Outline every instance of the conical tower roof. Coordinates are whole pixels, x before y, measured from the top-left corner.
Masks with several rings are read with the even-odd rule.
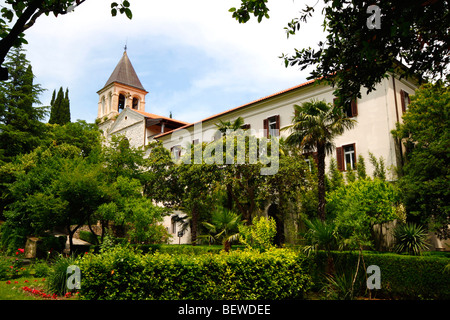
[[[115,68],[113,72],[107,81],[105,87],[114,82],[120,83],[126,85],[134,87],[145,91],[130,61],[125,50],[121,59]]]

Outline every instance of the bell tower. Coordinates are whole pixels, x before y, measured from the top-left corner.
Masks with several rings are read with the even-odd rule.
[[[103,122],[107,120],[114,120],[119,113],[126,108],[130,108],[141,111],[145,111],[145,97],[148,92],[143,87],[127,55],[126,46],[122,57],[104,86],[104,87],[97,92],[99,96],[98,109],[98,114],[97,119]]]

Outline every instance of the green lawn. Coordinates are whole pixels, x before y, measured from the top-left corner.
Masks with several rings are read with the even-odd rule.
[[[3,280],[0,281],[0,300],[38,300],[42,299],[41,297],[27,292],[21,289],[26,286],[32,288],[38,289],[39,290],[44,288],[43,278],[25,277],[20,278],[11,280]]]

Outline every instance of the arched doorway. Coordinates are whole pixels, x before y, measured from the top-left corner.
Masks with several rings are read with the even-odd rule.
[[[277,246],[281,246],[285,241],[284,222],[279,211],[279,206],[275,203],[273,203],[269,206],[268,211],[268,216],[273,218],[275,220],[276,224],[276,235],[274,240],[274,244]]]

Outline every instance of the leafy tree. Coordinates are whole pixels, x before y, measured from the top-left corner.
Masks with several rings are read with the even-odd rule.
[[[166,230],[161,224],[164,215],[168,213],[167,208],[157,206],[152,203],[152,200],[142,195],[142,186],[139,180],[131,178],[119,176],[115,182],[111,186],[111,201],[105,203],[98,207],[95,217],[104,220],[113,221],[115,225],[123,227],[127,235],[132,243],[157,243],[166,242],[169,236]],[[102,243],[104,234],[105,229],[103,229],[102,236]]]
[[[93,158],[101,156],[102,150],[102,135],[97,125],[82,120],[78,120],[75,122],[69,122],[63,125],[47,125],[48,128],[46,140],[48,145],[54,145],[69,144],[75,146],[81,150],[81,155],[84,157],[90,157],[92,161],[100,161]]]
[[[145,169],[144,150],[132,147],[128,139],[122,136],[113,136],[108,145],[103,148],[103,160],[106,166],[105,169],[108,176],[114,181],[120,176],[132,178],[141,179]]]
[[[56,124],[63,125],[70,122],[70,104],[68,96],[68,88],[64,96],[62,86],[58,92],[57,97],[55,98],[55,90],[53,93],[52,99],[50,107],[50,113],[49,124]]]
[[[213,193],[216,183],[219,179],[218,172],[216,166],[212,164],[208,164],[203,161],[199,164],[190,163],[187,161],[181,161],[174,169],[173,173],[181,191],[179,195],[178,207],[190,217],[191,237],[191,244],[197,245],[197,237],[199,234],[200,221],[208,219],[202,218],[202,213],[208,214],[213,204]],[[205,144],[192,145],[191,151],[195,147],[204,149]],[[194,152],[186,153],[185,157],[189,157],[193,162]]]
[[[4,161],[11,161],[15,156],[27,153],[31,151],[41,143],[45,133],[45,126],[41,121],[44,117],[46,113],[45,107],[35,107],[34,104],[39,103],[38,95],[43,91],[39,85],[33,83],[33,75],[31,66],[28,61],[22,48],[15,48],[8,57],[6,65],[10,70],[11,76],[8,81],[2,81],[0,87],[0,163]]]
[[[99,201],[101,191],[106,184],[100,177],[100,168],[87,162],[84,158],[79,156],[80,150],[74,146],[64,144],[47,148],[39,147],[29,154],[21,156],[15,162],[8,165],[10,168],[6,173],[11,176],[6,194],[10,200],[4,213],[6,220],[5,225],[16,233],[23,241],[27,235],[41,236],[58,226],[67,228],[71,239],[73,234],[95,209],[96,201]],[[75,229],[70,227],[76,225]]]
[[[332,192],[327,195],[327,212],[330,218],[334,219],[338,233],[345,245],[358,247],[361,245],[366,245],[373,240],[372,235],[372,229],[374,225],[388,222],[397,218],[397,207],[399,200],[398,190],[389,182],[377,178],[375,179],[359,179],[345,185]]]
[[[57,17],[59,15],[64,15],[70,12],[87,0],[27,0],[23,1],[11,0],[5,0],[1,10],[0,25],[0,65],[3,64],[5,58],[8,52],[11,48],[27,42],[24,38],[24,32],[33,26],[37,19],[43,14],[48,15],[51,13]],[[111,12],[112,16],[116,16],[118,12],[126,15],[130,20],[132,17],[132,13],[130,9],[130,4],[128,0],[124,0],[119,3],[115,2],[111,2]],[[8,80],[8,72],[7,68],[0,68],[0,80]],[[13,23],[11,28],[9,24]]]
[[[380,9],[380,28],[369,28],[372,12],[368,12],[370,1],[340,1],[324,0],[323,15],[326,38],[318,42],[318,49],[310,48],[296,49],[293,55],[282,54],[286,65],[299,66],[302,70],[308,67],[313,67],[310,78],[321,79],[337,87],[335,94],[347,102],[360,95],[361,85],[369,92],[385,77],[388,71],[400,73],[401,76],[414,75],[431,79],[448,77],[448,63],[450,62],[449,41],[450,10],[448,1],[400,0],[383,1],[375,3]],[[264,18],[269,18],[267,0],[242,0],[240,8],[231,8],[232,16],[241,23],[247,22],[253,14],[260,22]],[[285,29],[287,36],[294,35],[314,14],[315,6],[306,5],[300,16],[291,20]],[[409,68],[399,68],[398,60],[404,63]]]
[[[268,175],[264,177],[264,183],[262,186],[263,191],[260,197],[267,203],[271,204],[268,211],[269,216],[273,217],[277,226],[277,232],[275,238],[275,244],[281,246],[285,241],[285,225],[292,225],[298,218],[303,209],[301,206],[302,201],[311,201],[311,199],[305,199],[310,195],[309,191],[314,184],[315,176],[311,173],[307,164],[297,148],[292,148],[286,145],[285,140],[280,138],[279,168],[277,173],[272,175]],[[275,210],[270,210],[275,207]]]
[[[85,158],[77,157],[72,159],[64,159],[61,166],[56,174],[51,184],[51,193],[53,197],[63,203],[64,207],[59,214],[61,218],[61,222],[68,232],[71,253],[73,250],[73,236],[78,229],[82,226],[89,223],[91,217],[100,205],[111,200],[111,193],[110,186],[102,174],[101,165],[94,163],[89,163]]]
[[[346,129],[350,129],[355,125],[355,121],[346,117],[343,113],[341,109],[328,104],[324,101],[313,101],[304,102],[300,105],[294,105],[294,116],[292,120],[292,125],[285,128],[291,132],[286,139],[286,144],[299,147],[304,152],[308,152],[317,151],[318,182],[318,216],[325,221],[325,156],[332,151],[334,146],[333,139],[343,133]]]
[[[397,138],[402,138],[406,148],[406,163],[403,169],[403,175],[399,180],[399,185],[403,201],[409,214],[408,220],[424,225],[428,225],[432,231],[436,231],[442,239],[450,238],[450,230],[448,226],[450,222],[450,215],[448,199],[450,198],[448,180],[449,174],[449,155],[448,150],[450,143],[449,123],[450,101],[450,89],[441,83],[423,85],[411,98],[411,103],[403,117],[403,121],[393,133]]]
[[[162,204],[167,207],[172,207],[179,204],[179,196],[183,190],[177,182],[177,177],[174,163],[171,157],[170,151],[164,147],[161,141],[156,141],[150,143],[147,149],[149,153],[145,163],[146,171],[142,174],[144,183],[144,192],[146,196]]]

